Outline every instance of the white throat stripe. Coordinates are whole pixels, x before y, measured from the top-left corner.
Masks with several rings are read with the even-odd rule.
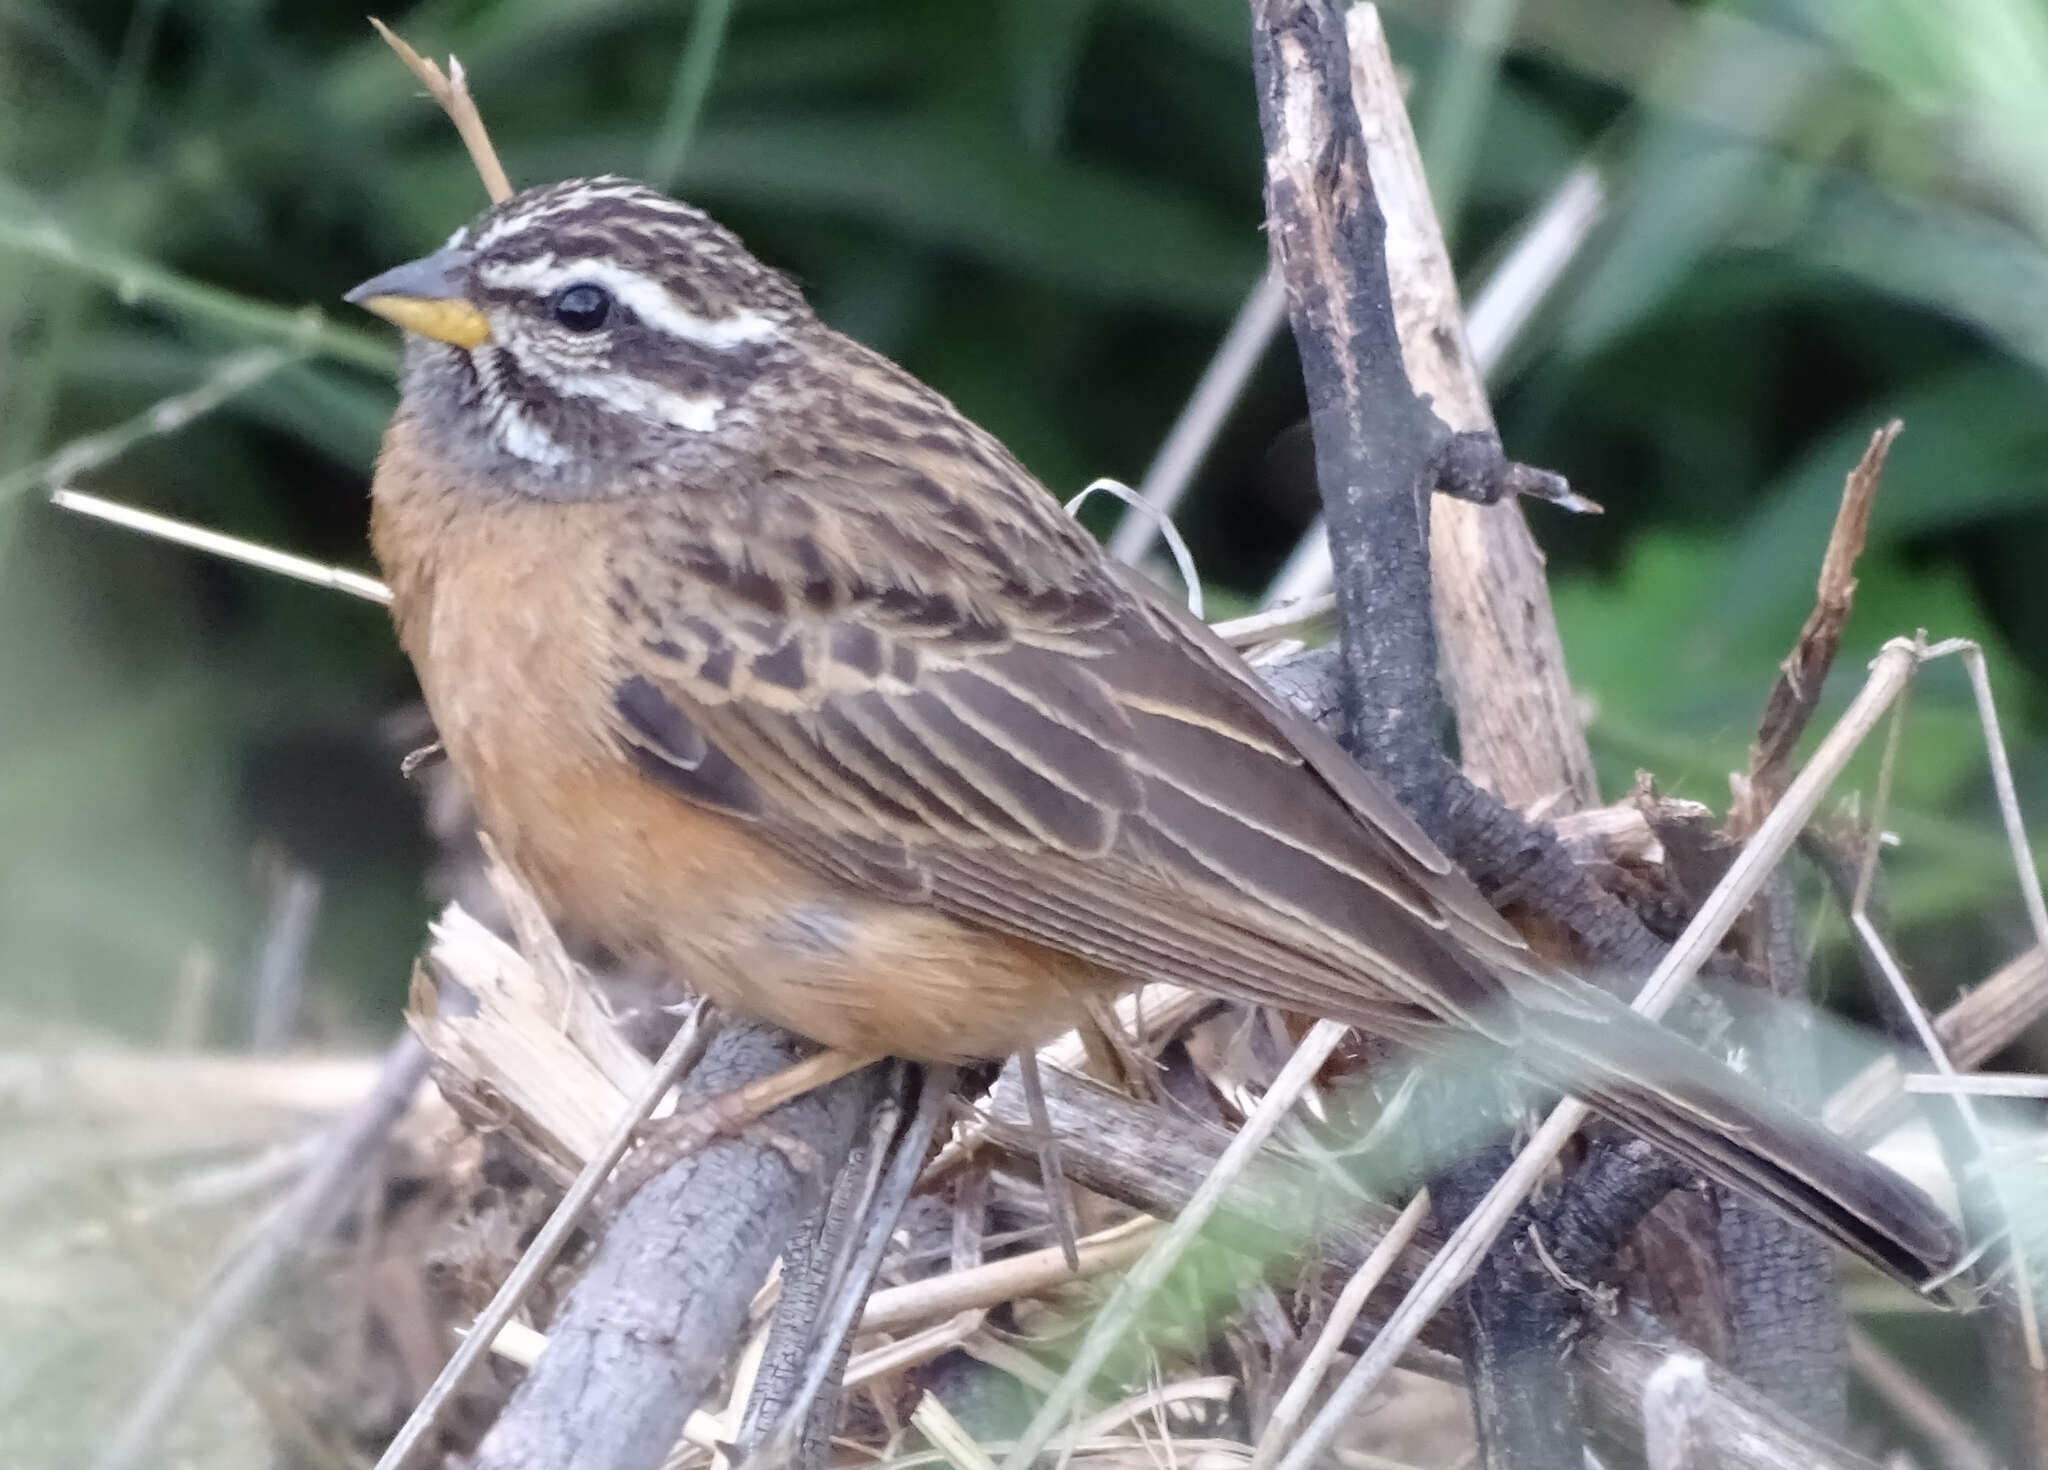
[[[706,433],[714,430],[727,403],[719,397],[683,395],[637,378],[617,374],[565,371],[561,365],[536,356],[513,344],[507,348],[522,371],[560,395],[593,400],[618,413],[650,416],[691,432]]]

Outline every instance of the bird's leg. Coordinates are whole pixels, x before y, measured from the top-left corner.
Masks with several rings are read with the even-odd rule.
[[[741,1470],[773,1470],[789,1464],[803,1465],[804,1453],[814,1442],[822,1450],[826,1434],[808,1430],[821,1394],[843,1367],[847,1348],[900,1215],[915,1187],[932,1140],[947,1111],[948,1101],[958,1078],[958,1068],[943,1064],[921,1065],[916,1110],[896,1140],[885,1173],[850,1223],[865,1222],[849,1240],[825,1297],[830,1304],[809,1347],[807,1372],[773,1430],[746,1454]],[[829,1242],[821,1238],[813,1248],[827,1251]]]
[[[879,1053],[826,1050],[817,1053],[771,1076],[759,1079],[711,1101],[695,1113],[713,1115],[720,1132],[735,1132],[786,1102],[846,1076],[880,1059]]]
[[[1090,1065],[1098,1075],[1137,1101],[1160,1102],[1159,1069],[1123,1025],[1110,998],[1100,993],[1092,992],[1081,995],[1082,1015],[1077,1031]]]
[[[693,1109],[646,1125],[632,1154],[620,1164],[600,1211],[608,1216],[659,1173],[718,1138],[736,1136],[785,1103],[844,1077],[880,1059],[877,1054],[827,1049],[771,1075],[724,1093]]]
[[[854,1237],[878,1185],[890,1141],[901,1125],[900,1101],[886,1094],[870,1116],[867,1134],[841,1168],[824,1205],[791,1236],[782,1253],[781,1284],[770,1336],[734,1443],[742,1455],[750,1455],[788,1415],[808,1367],[821,1322],[828,1313]],[[831,1429],[829,1406],[815,1400],[796,1436],[795,1464],[812,1465]]]
[[[1062,1162],[1046,1105],[1035,1052],[1027,1048],[1017,1053],[1019,1076],[1036,1142],[1042,1188],[1065,1261],[1070,1271],[1079,1274],[1080,1266],[1071,1197],[1066,1184]]]

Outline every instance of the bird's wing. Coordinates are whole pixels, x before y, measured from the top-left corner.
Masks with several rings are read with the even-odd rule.
[[[974,576],[962,561],[839,557],[820,547],[814,509],[793,500],[780,521],[771,490],[758,492],[750,534],[727,542],[653,518],[615,553],[616,669],[613,716],[620,747],[648,776],[683,798],[743,818],[793,854],[870,894],[932,906],[1085,957],[1135,978],[1176,980],[1343,1017],[1401,1035],[1432,1018],[1455,1018],[1492,1033],[1512,1023],[1494,970],[1471,951],[1515,952],[1520,942],[1384,792],[1322,736],[1281,706],[1235,661],[1084,551],[1059,559],[1064,579]]]
[[[1378,786],[1323,735],[1271,697],[1230,651],[1157,598],[1128,584],[1065,521],[1037,525],[1034,563],[991,555],[985,527],[949,546],[897,537],[888,556],[835,544],[810,497],[749,484],[749,510],[712,536],[674,516],[652,516],[616,549],[614,729],[622,752],[677,797],[742,819],[797,857],[872,895],[934,908],[1089,959],[1134,979],[1167,979],[1343,1019],[1395,1040],[1426,1041],[1451,1019],[1517,1046],[1524,1064],[1724,1182],[1747,1191],[1912,1281],[1954,1257],[1953,1232],[1935,1207],[1876,1164],[1591,987],[1544,969]]]

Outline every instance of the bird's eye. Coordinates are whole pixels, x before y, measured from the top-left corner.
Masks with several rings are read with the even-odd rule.
[[[601,286],[586,282],[569,285],[558,292],[552,301],[552,311],[557,322],[572,331],[588,332],[600,329],[609,319],[613,304],[612,296]]]

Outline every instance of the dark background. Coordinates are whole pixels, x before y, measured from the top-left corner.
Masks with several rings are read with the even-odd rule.
[[[434,246],[483,202],[454,134],[348,4],[237,0],[11,0],[0,8],[0,830],[0,1020],[164,1035],[177,976],[213,969],[212,1036],[238,1036],[241,986],[284,862],[323,879],[308,1033],[331,1039],[389,1030],[427,911],[419,876],[430,849],[383,724],[414,687],[378,609],[66,516],[18,469],[203,381],[234,353],[282,340],[302,306],[327,316],[313,355],[179,433],[151,438],[76,485],[321,558],[363,567],[367,474],[391,400],[389,331],[336,301],[350,284]],[[1613,204],[1495,383],[1509,451],[1563,471],[1608,514],[1584,520],[1532,508],[1611,797],[1644,767],[1676,793],[1723,805],[1772,673],[1804,615],[1840,481],[1875,424],[1903,415],[1833,706],[1880,641],[1919,628],[1986,642],[2024,804],[2048,812],[2041,690],[2048,667],[2048,391],[2048,12],[2034,0],[1790,0],[1744,5],[1399,0],[1388,20],[1467,289],[1578,159],[1599,163]],[[1101,473],[1135,481],[1262,263],[1259,147],[1240,0],[739,0],[722,35],[713,10],[630,0],[467,0],[386,14],[422,50],[459,53],[515,182],[609,170],[660,176],[802,282],[826,318],[907,363],[997,432],[1063,495]],[[1892,902],[1916,983],[1937,1000],[2027,942],[1962,672],[1951,663],[1922,678],[1902,760]],[[1299,384],[1283,339],[1234,413],[1181,518],[1216,606],[1254,600],[1311,515]],[[694,127],[691,77],[710,78]]]

